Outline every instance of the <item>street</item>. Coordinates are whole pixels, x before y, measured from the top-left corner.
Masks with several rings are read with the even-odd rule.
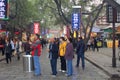
[[[86,66],[84,72],[81,67],[77,68],[75,67],[76,59],[76,55],[74,61],[73,60],[74,74],[72,77],[67,77],[66,78],[65,73],[59,72],[59,70],[57,76],[58,77],[53,78],[55,77],[52,77],[51,73],[51,69],[48,57],[48,52],[47,54],[46,49],[43,49],[41,57],[40,61],[41,60],[42,75],[40,76],[34,76],[32,71],[31,73],[25,72],[23,70],[23,64],[22,57],[20,61],[17,60],[16,56],[12,58],[12,63],[8,64],[5,63],[5,61],[0,62],[0,79],[3,80],[108,80],[109,77],[103,72],[99,69],[95,67],[95,66],[90,63],[86,61]],[[60,62],[58,58],[58,70],[60,69]]]

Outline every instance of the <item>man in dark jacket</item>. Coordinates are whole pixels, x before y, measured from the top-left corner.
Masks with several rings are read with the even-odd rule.
[[[76,67],[79,67],[80,58],[81,58],[82,64],[82,68],[84,71],[85,65],[84,55],[85,49],[85,45],[83,40],[82,37],[80,37],[78,42],[77,45],[77,50],[76,48],[77,52],[76,50],[77,56],[77,62]]]
[[[24,49],[26,53],[26,55],[30,55],[31,48],[30,47],[29,39],[27,39],[27,41],[24,45]]]
[[[97,40],[98,39],[94,38],[94,47],[93,51],[95,51],[95,47],[96,48],[98,52],[99,50],[97,43]]]
[[[5,49],[6,61],[7,65],[8,64],[10,60],[11,63],[11,59],[12,47],[9,40],[6,40],[6,43],[4,47]]]
[[[56,43],[55,44],[55,39],[53,37],[50,42],[49,49],[49,55],[51,67],[52,71],[52,75],[55,77],[57,73],[57,65],[58,51],[58,47]]]

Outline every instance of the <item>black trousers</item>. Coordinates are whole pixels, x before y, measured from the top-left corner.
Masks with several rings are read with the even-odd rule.
[[[2,55],[4,55],[4,48],[0,48],[0,51],[2,51]]]
[[[66,61],[64,56],[60,56],[61,66],[61,70],[65,70],[66,72]]]
[[[8,64],[10,60],[11,63],[11,53],[6,53],[6,61]]]
[[[96,48],[98,52],[99,50],[98,46],[94,46],[94,50],[93,50],[94,52]]]

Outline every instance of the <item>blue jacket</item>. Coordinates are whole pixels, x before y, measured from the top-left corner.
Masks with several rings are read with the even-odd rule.
[[[85,50],[85,45],[83,40],[81,40],[77,43],[77,47],[76,52],[78,54],[84,54]]]
[[[58,57],[58,47],[56,43],[50,43],[49,48],[50,52],[49,50],[49,58],[53,59],[57,59]]]

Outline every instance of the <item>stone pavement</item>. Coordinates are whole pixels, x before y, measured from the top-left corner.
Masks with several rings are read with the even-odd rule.
[[[74,65],[73,63],[74,69],[74,75],[71,77],[67,77],[66,78],[65,73],[58,72],[58,74],[56,78],[53,78],[51,75],[51,70],[50,63],[48,58],[48,54],[45,49],[44,49],[42,53],[40,61],[41,61],[42,75],[43,76],[37,76],[39,77],[33,76],[33,72],[30,73],[26,72],[23,71],[23,62],[22,57],[20,61],[17,61],[17,60],[16,56],[12,58],[12,63],[8,64],[5,63],[5,61],[0,62],[0,80],[108,80],[109,76],[108,76],[101,70],[97,68],[93,65],[87,61],[86,62],[86,67],[84,71],[80,68],[82,67],[77,68],[75,67],[76,59],[76,55],[74,61],[73,60]],[[58,58],[58,70],[60,69],[60,65],[59,61],[60,62]]]
[[[119,80],[120,80],[120,61],[118,59],[118,49],[116,49],[116,61],[117,67],[115,68],[112,67],[112,48],[100,48],[98,53],[96,50],[95,52],[91,51],[87,51],[85,55],[87,60],[96,66],[101,69],[109,75],[109,76],[114,77],[115,76],[119,78]]]

